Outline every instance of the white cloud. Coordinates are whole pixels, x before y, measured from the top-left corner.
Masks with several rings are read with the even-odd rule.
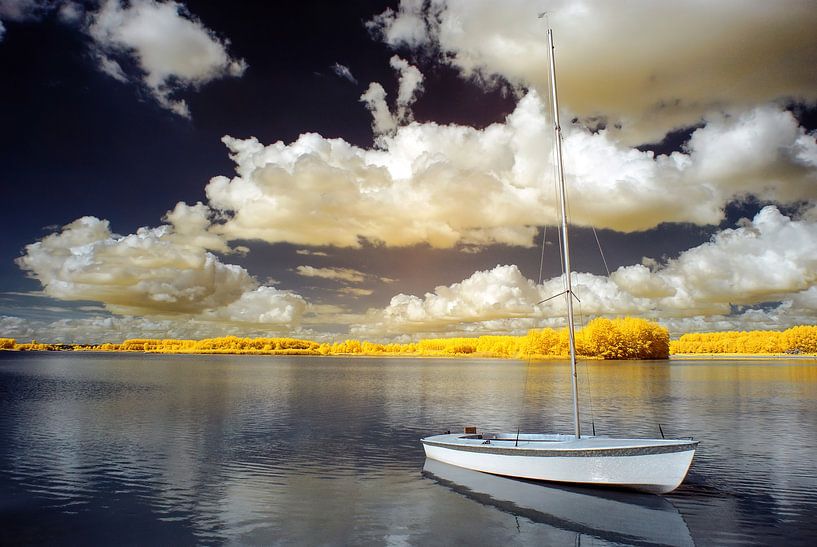
[[[557,222],[557,203],[552,184],[552,131],[540,98],[533,91],[521,99],[506,121],[480,129],[465,126],[409,123],[380,138],[380,148],[362,149],[344,141],[307,133],[291,144],[279,142],[266,147],[254,139],[223,138],[237,166],[236,178],[214,177],[206,188],[210,206],[228,214],[228,220],[218,228],[228,239],[253,239],[309,245],[359,246],[362,239],[397,247],[425,243],[438,248],[488,244],[531,245],[537,226]],[[798,125],[791,113],[774,106],[765,106],[729,116],[718,114],[693,134],[686,151],[660,156],[630,148],[608,130],[593,132],[574,125],[564,126],[564,156],[574,224],[626,231],[646,230],[664,222],[720,223],[726,203],[751,195],[787,203],[817,200],[817,140]]]
[[[223,307],[205,311],[201,316],[201,319],[233,324],[254,325],[260,324],[267,325],[281,325],[286,327],[299,325],[307,304],[301,296],[289,291],[284,291],[268,286],[262,286],[250,291],[244,292],[238,299]]]
[[[360,246],[363,239],[396,247],[424,243],[439,248],[477,248],[485,244],[531,245],[537,226],[556,223],[557,202],[552,187],[552,129],[539,93],[527,92],[504,122],[481,128],[411,122],[410,107],[422,85],[422,74],[397,55],[390,61],[401,77],[393,110],[380,83],[372,83],[361,98],[372,113],[377,147],[365,150],[343,141],[305,133],[294,143],[265,146],[255,140],[224,139],[237,163],[237,178],[214,177],[206,189],[212,207],[227,214],[220,231],[229,239],[257,239],[308,245]],[[757,59],[741,60],[742,66],[710,85],[696,80],[699,70],[707,74],[722,66],[723,49],[755,35],[755,17],[767,9],[754,3],[728,29],[715,31],[698,6],[685,6],[679,20],[683,27],[706,19],[694,52],[683,51],[668,57],[678,37],[657,23],[665,35],[655,37],[660,58],[643,46],[645,38],[634,32],[623,37],[625,51],[637,52],[623,69],[608,42],[602,47],[594,33],[575,33],[559,48],[565,50],[565,64],[598,65],[603,58],[610,83],[580,80],[575,69],[567,69],[564,96],[579,93],[567,105],[587,118],[604,117],[609,129],[591,130],[579,124],[563,123],[565,163],[573,224],[630,232],[651,229],[664,222],[720,223],[727,203],[749,197],[786,204],[817,200],[817,144],[814,134],[807,134],[790,112],[763,100],[802,95],[808,48],[797,52],[788,36],[768,45],[779,57],[796,60],[779,83],[756,85],[757,97],[715,93],[749,66],[758,67]],[[542,85],[545,47],[542,25],[528,1],[500,7],[490,2],[439,2],[403,2],[398,14],[388,11],[373,24],[392,45],[433,41],[445,53],[441,58],[471,73],[500,74],[519,84]],[[577,18],[606,36],[629,11],[592,1],[583,6],[563,6],[551,20],[562,33],[573,24],[564,12],[577,11]],[[632,147],[633,136],[647,133],[659,140],[682,119],[698,125],[684,150],[661,157]],[[656,86],[654,97],[616,86],[611,70],[639,76],[640,85]],[[802,21],[776,13],[771,20],[792,22],[794,34],[813,44]],[[636,3],[644,9],[633,18],[642,26],[666,8]],[[679,86],[680,106],[669,92],[678,67],[684,68]],[[586,88],[603,95],[598,103],[582,98]],[[577,36],[599,46],[594,53]],[[724,13],[735,11],[735,4],[727,1]],[[613,122],[625,123],[625,131],[616,130]],[[666,64],[665,58],[675,58],[680,65]],[[700,53],[704,47],[712,47],[709,56]]]
[[[524,278],[516,266],[498,266],[492,270],[477,272],[467,279],[449,286],[438,286],[433,293],[428,293],[422,298],[411,295],[399,294],[393,297],[388,307],[383,310],[371,310],[367,317],[367,325],[358,325],[352,332],[386,332],[391,335],[420,332],[435,332],[451,329],[456,330],[467,324],[517,317],[527,318],[532,316],[535,303],[542,299],[540,291],[533,282]]]
[[[350,296],[369,296],[375,292],[371,289],[365,289],[354,287],[344,287],[338,290],[339,293]]]
[[[349,81],[354,84],[358,83],[357,79],[353,75],[350,69],[346,66],[339,63],[333,63],[332,68],[333,72],[338,76]]]
[[[316,268],[308,265],[301,265],[296,268],[296,272],[300,275],[306,277],[314,277],[327,279],[354,284],[361,283],[365,281],[379,281],[383,283],[391,283],[395,280],[387,277],[380,277],[372,274],[368,274],[354,269],[333,267]],[[353,293],[359,295],[364,294],[359,290],[350,290],[341,292]],[[372,290],[365,294],[372,294]]]
[[[135,338],[170,339],[200,339],[232,335],[242,337],[288,336],[315,339],[320,337],[310,330],[265,324],[229,323],[204,320],[196,318],[164,318],[102,315],[95,315],[90,317],[76,318],[66,318],[55,321],[45,321],[31,320],[13,316],[0,316],[0,336],[15,338],[20,344],[33,340],[46,343],[76,343],[85,344],[111,342],[116,343]]]
[[[690,167],[689,178],[704,182],[717,181],[717,187],[721,194],[727,196],[753,195],[763,200],[773,200],[784,203],[817,198],[817,144],[813,134],[808,136],[789,112],[769,106],[752,109],[736,115],[713,115],[706,118],[706,126],[694,132],[688,144],[693,163]]]
[[[117,61],[96,51],[95,56],[98,63],[98,68],[107,75],[122,83],[128,82],[128,78],[121,66]]]
[[[318,256],[325,257],[329,256],[328,253],[320,251],[313,251],[306,249],[297,249],[295,253],[299,255],[314,256]]]
[[[59,6],[58,14],[61,21],[71,24],[79,22],[84,16],[84,7],[76,2],[66,1]]]
[[[692,310],[708,305],[728,310],[730,304],[748,305],[781,301],[817,285],[817,223],[806,220],[793,220],[781,214],[776,207],[769,206],[762,209],[753,220],[743,222],[739,228],[725,230],[714,236],[710,242],[686,251],[656,272],[643,273],[643,279],[634,279],[643,286],[655,283],[675,289],[675,293],[659,299],[660,307],[674,309],[687,314]],[[613,274],[614,281],[626,291],[634,292],[633,279],[628,277],[629,270],[644,267],[636,266],[622,269]]]
[[[242,75],[247,65],[243,60],[231,57],[227,52],[228,42],[218,37],[187,11],[183,5],[172,1],[134,0],[124,7],[119,0],[108,0],[91,16],[87,31],[95,42],[101,70],[120,80],[124,74],[115,57],[132,57],[143,72],[139,77],[160,105],[182,116],[189,117],[190,113],[186,101],[173,97],[178,91],[189,88],[196,88],[214,79]]]
[[[18,317],[1,315],[0,316],[0,337],[13,338],[20,342],[26,342],[36,338],[33,330],[28,322],[24,319]]]
[[[817,12],[811,3],[794,0],[772,3],[763,0],[671,3],[640,0],[624,4],[602,0],[588,0],[578,3],[571,0],[496,2],[492,0],[413,0],[401,2],[398,12],[388,9],[369,24],[389,45],[432,49],[440,61],[458,68],[465,76],[476,76],[490,80],[498,75],[516,85],[547,89],[545,22],[535,16],[546,9],[556,38],[558,76],[563,107],[585,119],[601,116],[611,127],[620,122],[625,141],[632,144],[660,141],[670,129],[694,125],[712,110],[747,108],[779,99],[817,101],[817,72],[803,68],[817,65]]]
[[[201,204],[191,206],[181,203],[165,216],[169,224],[153,228],[141,228],[134,234],[119,236],[111,232],[108,221],[86,216],[65,226],[61,230],[27,246],[24,254],[16,263],[41,283],[46,294],[60,300],[88,300],[102,303],[111,312],[123,315],[171,316],[191,316],[200,321],[212,321],[224,324],[251,323],[273,327],[296,327],[307,304],[301,296],[261,285],[241,267],[224,263],[207,249],[225,251],[229,250],[219,237],[207,232],[209,210]]]
[[[167,212],[162,219],[172,226],[175,238],[182,241],[187,246],[216,251],[220,253],[228,254],[232,251],[221,237],[210,231],[212,211],[205,205],[198,201],[193,207],[183,202],[178,202],[173,210]],[[245,255],[248,250],[244,247],[238,247],[235,251]]]
[[[414,47],[423,45],[428,41],[429,37],[426,20],[427,16],[423,9],[424,0],[406,0],[401,2],[397,12],[388,7],[382,14],[376,16],[366,25],[371,31],[382,34],[386,42],[393,46],[405,44]]]
[[[366,90],[360,97],[360,101],[364,103],[367,109],[371,112],[373,119],[373,123],[372,127],[375,135],[380,135],[392,133],[397,127],[397,121],[394,115],[392,114],[386,101],[387,94],[382,85],[376,82],[372,82]]]
[[[228,52],[229,41],[218,37],[213,31],[205,27],[183,4],[168,0],[132,0],[124,5],[120,0],[105,0],[97,11],[87,14],[81,4],[72,1],[56,2],[41,0],[1,0],[0,5],[0,41],[6,31],[1,20],[23,21],[40,19],[48,13],[58,9],[59,20],[72,26],[85,18],[84,29],[94,42],[93,54],[100,70],[120,82],[141,81],[161,106],[183,117],[191,117],[187,103],[175,96],[180,91],[197,88],[215,79],[231,76],[240,77],[247,68],[246,61],[231,56]],[[135,74],[126,74],[121,60],[131,61],[123,65],[136,64],[140,70]]]
[[[362,283],[368,276],[360,271],[348,268],[337,268],[333,267],[321,268],[317,268],[306,265],[301,265],[296,268],[296,272],[300,275],[306,277],[313,277],[343,281],[349,283]]]
[[[709,242],[689,250],[654,271],[640,265],[619,268],[610,278],[584,273],[574,274],[574,289],[580,301],[576,309],[586,317],[632,315],[662,321],[676,334],[690,330],[718,330],[775,325],[777,329],[797,324],[811,324],[817,316],[817,222],[808,219],[792,220],[771,206],[763,209],[751,221],[745,220],[739,227],[718,232]],[[562,324],[564,313],[563,297],[540,302],[563,291],[563,278],[555,278],[538,285],[523,276],[516,266],[498,266],[492,270],[477,272],[462,282],[440,287],[422,297],[402,294],[394,296],[387,308],[370,310],[352,330],[362,336],[397,336],[403,334],[472,333],[523,333],[529,328]],[[742,313],[732,314],[733,305],[743,309]]]
[[[396,114],[396,119],[401,123],[412,119],[412,115],[409,109],[423,90],[423,85],[424,77],[417,67],[411,65],[405,60],[396,55],[390,59],[390,66],[399,72],[399,77],[398,94],[396,102],[397,109]]]
[[[0,318],[0,334],[24,340],[34,338],[50,341],[103,341],[138,336],[192,338],[225,334],[262,335],[277,332],[314,337],[318,334],[300,330],[298,324],[350,326],[352,335],[372,339],[419,336],[474,335],[494,333],[524,334],[530,328],[564,325],[564,298],[544,300],[563,291],[563,278],[553,278],[539,285],[524,277],[516,266],[508,265],[477,272],[459,283],[439,287],[421,297],[398,293],[384,309],[372,309],[364,314],[350,314],[335,306],[309,306],[298,294],[255,285],[243,269],[213,261],[196,267],[194,257],[204,252],[185,245],[186,235],[173,242],[171,230],[145,229],[126,237],[111,235],[105,222],[86,217],[28,247],[19,264],[43,282],[46,294],[64,300],[83,299],[99,301],[111,312],[146,313],[148,317],[98,317],[41,323],[15,318]],[[805,210],[800,219],[788,218],[771,205],[737,227],[717,233],[711,241],[689,250],[663,265],[621,267],[609,277],[583,273],[574,273],[574,288],[580,300],[576,310],[586,320],[596,316],[639,316],[662,322],[676,335],[689,331],[776,329],[817,321],[817,221],[815,210]],[[209,268],[220,287],[208,286],[197,272]],[[353,296],[369,296],[371,290],[346,287],[339,292]],[[161,276],[168,257],[173,257],[174,276]],[[180,300],[177,295],[195,295],[196,299]],[[219,271],[227,268],[233,277]]]
[[[373,81],[359,99],[373,115],[373,130],[378,139],[378,143],[382,143],[382,136],[393,134],[398,126],[412,120],[413,116],[410,107],[422,92],[424,76],[417,68],[395,54],[390,60],[390,66],[399,73],[398,94],[396,101],[394,112],[389,108],[386,100],[387,94],[382,85]]]
[[[246,291],[254,289],[254,282],[247,272],[238,267],[221,263],[215,256],[199,246],[188,244],[185,237],[166,225],[156,228],[141,228],[134,234],[119,237],[110,231],[108,222],[94,217],[84,217],[65,226],[62,230],[26,247],[26,253],[17,260],[18,265],[42,283],[45,292],[52,297],[67,300],[90,300],[102,302],[113,312],[130,314],[147,313],[194,313],[231,303]]]

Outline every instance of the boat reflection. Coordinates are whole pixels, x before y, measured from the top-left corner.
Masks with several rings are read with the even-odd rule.
[[[566,531],[577,533],[577,541],[584,539],[620,544],[683,545],[694,545],[688,526],[676,508],[666,498],[647,494],[544,483],[497,476],[461,468],[427,458],[422,472],[425,476],[477,502],[495,507],[503,511]]]

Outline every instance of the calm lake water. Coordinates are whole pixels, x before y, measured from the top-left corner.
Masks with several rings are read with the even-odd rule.
[[[817,534],[817,365],[812,361],[749,361],[593,362],[580,367],[585,428],[595,421],[597,434],[657,436],[659,422],[667,435],[696,437],[701,443],[686,483],[671,495],[659,496],[583,488],[563,488],[484,475],[425,461],[419,437],[476,424],[481,430],[572,431],[567,363],[476,360],[78,354],[0,354],[0,544],[160,544],[435,545],[788,544],[813,545]]]

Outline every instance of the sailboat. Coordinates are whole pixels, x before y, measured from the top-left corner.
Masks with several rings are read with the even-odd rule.
[[[683,482],[691,465],[698,442],[691,439],[664,439],[614,438],[582,434],[579,413],[573,302],[565,188],[561,147],[562,143],[556,84],[555,53],[552,29],[548,28],[549,65],[554,124],[556,173],[559,185],[564,270],[566,279],[566,300],[572,387],[574,434],[531,434],[527,433],[481,434],[474,428],[466,428],[464,434],[435,435],[421,439],[427,458],[464,468],[502,476],[564,483],[619,487],[658,494],[671,492]]]

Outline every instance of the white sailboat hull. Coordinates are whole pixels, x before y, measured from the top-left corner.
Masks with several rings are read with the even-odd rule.
[[[659,494],[671,492],[682,483],[692,462],[697,442],[689,440],[642,439],[615,439],[600,437],[586,437],[576,440],[574,436],[540,435],[507,435],[490,439],[475,435],[446,434],[422,439],[426,457],[460,467],[503,476],[566,483],[612,486]]]

